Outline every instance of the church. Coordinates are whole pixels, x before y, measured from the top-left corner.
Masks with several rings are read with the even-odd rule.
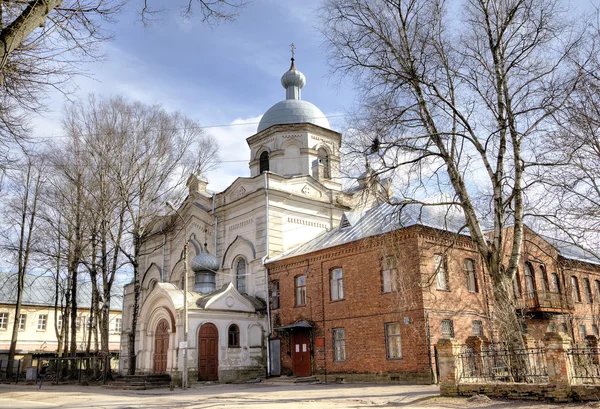
[[[192,175],[187,182],[189,193],[179,208],[155,223],[152,233],[143,244],[140,278],[141,289],[136,339],[137,362],[135,372],[141,374],[166,373],[177,379],[186,366],[190,381],[241,381],[265,376],[271,365],[278,366],[279,351],[270,352],[269,341],[273,329],[269,318],[268,271],[264,262],[337,227],[345,210],[351,210],[360,197],[357,191],[344,193],[340,179],[340,156],[341,134],[331,129],[327,117],[314,105],[300,98],[307,78],[297,69],[292,57],[291,67],[281,78],[286,98],[272,106],[263,116],[254,135],[247,138],[251,153],[249,159],[250,176],[237,178],[224,192],[214,193],[207,190],[208,181],[200,175]],[[131,331],[134,296],[133,283],[125,288],[123,332]],[[123,374],[128,372],[128,337],[124,335],[121,343],[120,370]],[[187,259],[183,247],[189,248]],[[183,299],[187,300],[187,315]]]

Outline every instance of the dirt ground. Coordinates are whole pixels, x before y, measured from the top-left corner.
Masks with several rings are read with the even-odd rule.
[[[270,382],[249,384],[221,384],[195,385],[187,390],[158,389],[145,391],[126,391],[105,389],[99,386],[55,385],[45,385],[41,392],[36,385],[12,384],[0,384],[0,408],[46,409],[51,408],[101,408],[105,409],[164,408],[254,408],[258,409],[283,408],[299,409],[336,408],[422,408],[433,409],[452,408],[488,408],[492,409],[515,408],[547,409],[554,408],[600,408],[600,403],[559,404],[521,401],[512,401],[489,399],[483,396],[467,398],[440,398],[437,386],[353,384],[339,384],[317,385]]]

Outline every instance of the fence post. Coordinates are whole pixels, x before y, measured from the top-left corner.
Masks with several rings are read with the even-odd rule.
[[[453,338],[441,338],[436,345],[439,363],[438,365],[440,373],[439,381],[440,385],[440,394],[444,396],[456,396],[458,393],[458,384],[461,372],[461,364],[459,359],[457,358],[461,350],[461,345],[459,341]]]
[[[547,370],[549,383],[557,386],[557,390],[561,386],[570,386],[572,379],[572,375],[570,366],[568,361],[567,352],[571,345],[569,340],[563,338],[561,334],[557,333],[546,333],[544,340],[545,346],[545,352],[547,363]]]

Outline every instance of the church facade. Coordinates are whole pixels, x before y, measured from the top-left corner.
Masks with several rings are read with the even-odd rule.
[[[140,374],[167,373],[176,378],[180,376],[186,355],[190,381],[225,381],[246,380],[266,375],[270,352],[268,344],[272,330],[269,320],[268,279],[265,261],[336,227],[343,213],[352,207],[353,195],[342,191],[339,171],[341,134],[330,129],[327,119],[317,107],[301,98],[301,90],[307,80],[292,60],[291,68],[282,76],[281,82],[286,91],[286,99],[277,103],[266,112],[257,128],[257,133],[246,139],[251,151],[249,160],[250,176],[237,178],[224,192],[214,193],[207,190],[208,181],[201,176],[193,175],[188,180],[189,195],[175,212],[156,222],[151,235],[144,243],[140,278],[141,290],[135,349],[137,354],[135,372]],[[133,311],[134,289],[132,283],[125,288],[123,329],[130,332]],[[128,336],[123,335],[121,349],[120,364],[121,374],[128,371]],[[184,275],[187,271],[188,339],[184,344]],[[186,267],[183,249],[188,243],[188,262]]]

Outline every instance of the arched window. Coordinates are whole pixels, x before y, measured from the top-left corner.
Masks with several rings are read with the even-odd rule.
[[[464,268],[466,276],[467,282],[467,287],[468,291],[476,293],[478,292],[478,286],[476,276],[475,265],[474,260],[470,259],[464,259]]]
[[[550,292],[550,288],[547,271],[544,265],[540,265],[541,278],[542,284],[542,289],[544,293],[546,293]]]
[[[552,276],[552,284],[553,286],[552,291],[555,293],[561,293],[561,289],[559,276],[558,273],[552,273],[551,278]]]
[[[535,282],[535,278],[533,269],[532,265],[528,262],[525,263],[525,267],[524,274],[525,272],[526,289],[528,298],[535,298],[536,287]]]
[[[575,276],[571,276],[572,293],[573,299],[576,302],[581,302],[580,290],[579,287],[578,278]]]
[[[259,165],[260,169],[259,173],[261,173],[261,174],[265,171],[269,171],[269,152],[265,151],[261,153],[259,161]]]
[[[330,166],[329,157],[326,150],[323,148],[319,148],[318,151],[318,161],[319,167],[323,166],[323,176],[326,180],[331,178]]]
[[[246,284],[246,272],[247,268],[245,259],[239,258],[236,264],[236,287],[238,291],[243,294],[247,293]]]
[[[239,328],[237,325],[233,324],[229,326],[228,333],[228,347],[233,348],[235,348],[240,347],[239,336]]]

